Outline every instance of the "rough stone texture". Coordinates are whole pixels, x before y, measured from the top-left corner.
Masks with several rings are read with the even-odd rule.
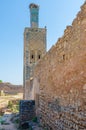
[[[24,84],[23,82],[24,90],[24,99],[32,99],[31,93],[29,96],[29,92],[31,92],[33,80],[33,74],[34,68],[38,61],[43,57],[46,52],[46,28],[39,28],[38,25],[38,20],[39,8],[38,6],[34,4],[30,4],[30,18],[31,26],[32,27],[28,28],[29,27],[25,28],[24,35],[24,74],[23,72],[24,78]]]
[[[76,20],[75,18],[71,26],[68,26],[64,32],[64,34],[52,48],[47,53],[37,65],[35,68],[34,75],[33,87],[35,95],[36,104],[37,110],[36,108],[36,112],[42,125],[47,127],[50,130],[86,130],[86,1],[85,4],[81,7],[81,11],[77,14]]]
[[[19,111],[19,116],[20,126],[23,122],[24,123],[28,121],[32,121],[31,120],[36,117],[35,110],[35,101],[33,100],[20,100]]]

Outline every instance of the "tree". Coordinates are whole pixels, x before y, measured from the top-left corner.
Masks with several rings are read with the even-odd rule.
[[[0,83],[2,83],[2,80],[0,80]]]

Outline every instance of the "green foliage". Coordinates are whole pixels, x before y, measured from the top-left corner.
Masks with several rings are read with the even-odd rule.
[[[13,105],[11,100],[10,102],[9,100],[8,104],[8,108],[11,109]]]
[[[15,122],[17,125],[19,123],[19,119],[16,119]]]
[[[2,80],[0,80],[0,83],[2,83]]]
[[[2,125],[6,122],[2,120],[1,123]]]
[[[0,118],[3,116],[4,112],[0,111]]]
[[[35,117],[31,120],[34,122],[37,122],[37,117]]]
[[[29,130],[32,130],[32,127],[30,125]]]
[[[19,101],[9,101],[8,104],[8,108],[14,113],[20,112],[19,111]]]

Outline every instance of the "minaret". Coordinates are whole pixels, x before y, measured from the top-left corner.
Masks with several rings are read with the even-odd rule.
[[[33,75],[34,69],[36,65],[37,62],[45,55],[46,51],[46,28],[39,28],[38,23],[39,25],[39,6],[35,4],[34,5],[33,3],[29,5],[30,13],[30,27],[26,27],[24,31],[24,71],[23,75],[24,79],[23,83],[24,89],[24,99],[31,99],[30,93],[33,86]]]
[[[39,6],[35,4],[30,4],[29,9],[30,7],[30,24],[32,28],[38,28],[39,20],[38,22],[39,10]]]

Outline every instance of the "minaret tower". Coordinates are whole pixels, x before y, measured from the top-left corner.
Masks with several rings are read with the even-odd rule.
[[[39,6],[35,4],[31,3],[29,6],[30,12],[30,27],[26,27],[24,31],[24,70],[23,74],[24,80],[23,78],[24,94],[24,99],[31,99],[30,93],[33,86],[33,75],[34,69],[36,65],[37,62],[45,55],[46,51],[46,28],[39,28]]]
[[[32,28],[38,28],[38,24],[39,20],[38,22],[39,10],[39,6],[34,4],[30,4],[29,9],[30,7],[30,24]]]

